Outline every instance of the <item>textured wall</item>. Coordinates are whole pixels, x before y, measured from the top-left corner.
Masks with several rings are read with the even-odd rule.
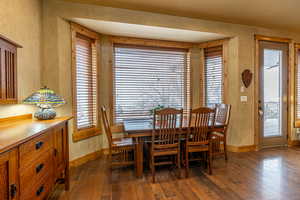
[[[98,6],[91,6],[83,4],[68,3],[56,0],[0,0],[0,10],[0,33],[22,45],[24,47],[18,50],[18,92],[20,101],[41,86],[45,84],[56,91],[64,97],[68,103],[58,109],[60,115],[72,115],[71,76],[71,46],[70,27],[67,20],[74,18],[86,18],[163,27],[184,29],[198,31],[204,31],[224,34],[234,38],[229,41],[228,80],[228,102],[233,105],[231,124],[228,139],[228,144],[238,146],[254,144],[254,83],[243,93],[240,92],[240,74],[244,69],[248,68],[254,71],[254,34],[282,37],[287,37],[299,42],[300,38],[297,34],[281,31],[271,30],[255,27],[224,23],[144,12]],[[101,48],[103,54],[101,62],[101,87],[100,96],[102,104],[109,106],[110,90],[110,80],[111,48],[108,42],[104,37]],[[71,160],[100,149],[106,146],[106,141],[104,135],[95,137],[76,143],[71,142],[70,148]],[[200,92],[198,78],[200,62],[198,55],[200,54],[199,49],[192,49],[193,87],[193,105],[198,107]],[[0,105],[0,117],[4,117],[33,112],[35,107],[20,104],[18,105]],[[239,102],[240,95],[248,95],[248,103]],[[72,131],[72,124],[70,130],[70,142]]]
[[[0,3],[0,34],[1,34],[18,43],[24,47],[18,50],[18,56],[17,60],[18,70],[18,97],[19,101],[25,98],[41,86],[41,77],[40,79],[42,65],[41,56],[41,34],[42,12],[41,8],[42,2],[39,0],[1,0]],[[32,113],[35,109],[33,106],[23,105],[0,105],[0,117],[12,116],[22,114]]]
[[[69,104],[61,108],[61,114],[71,114],[71,89],[70,72],[71,64],[70,57],[71,53],[70,36],[70,28],[66,20],[74,18],[85,18],[136,24],[167,27],[224,34],[233,38],[229,43],[228,80],[229,83],[227,88],[228,102],[233,105],[231,122],[228,139],[228,144],[237,146],[250,145],[254,144],[254,83],[242,93],[240,90],[241,85],[240,74],[244,69],[248,68],[255,72],[254,61],[254,34],[259,34],[280,37],[288,37],[300,42],[298,34],[294,34],[287,32],[234,24],[230,24],[182,17],[136,11],[98,6],[92,6],[83,4],[69,3],[56,0],[44,0],[44,13],[43,17],[44,39],[44,54],[43,83],[48,85],[67,98]],[[101,48],[106,56],[103,57],[101,69],[101,94],[100,96],[102,103],[108,106],[110,95],[110,90],[108,87],[110,79],[109,73],[111,60],[109,53],[110,49],[104,43]],[[104,146],[102,139],[104,135],[88,139],[78,143],[71,143],[71,160],[96,150]],[[199,65],[194,64],[193,71],[193,77],[194,105],[198,105],[199,99],[199,80],[197,76],[199,69]],[[243,103],[240,102],[240,95],[248,95],[248,103]],[[197,50],[192,50],[197,53]]]

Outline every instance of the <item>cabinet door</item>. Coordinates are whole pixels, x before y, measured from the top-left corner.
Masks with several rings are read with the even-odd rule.
[[[65,160],[65,155],[66,137],[66,128],[65,124],[62,125],[54,129],[54,152],[55,158],[54,156],[55,163],[55,167],[57,174],[56,178],[59,178],[61,172],[64,170],[65,166],[66,158]]]
[[[17,50],[16,46],[0,38],[0,91],[0,103],[4,104],[13,103],[17,103]]]
[[[18,156],[16,148],[15,150],[11,150],[11,151],[0,154],[0,199],[3,200],[17,200],[19,196],[19,190],[17,178],[18,170]]]

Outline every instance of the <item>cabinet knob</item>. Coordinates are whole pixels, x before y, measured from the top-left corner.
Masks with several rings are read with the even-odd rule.
[[[44,185],[42,185],[36,192],[36,196],[40,196],[41,194],[44,190]]]
[[[35,146],[36,150],[40,149],[43,145],[45,143],[41,141],[39,142],[37,142]]]
[[[36,173],[38,173],[43,169],[44,165],[42,162],[41,164],[39,164],[36,168]]]

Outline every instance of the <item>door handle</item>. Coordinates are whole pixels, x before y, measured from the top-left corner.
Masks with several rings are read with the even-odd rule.
[[[262,116],[263,116],[264,113],[262,107],[259,107],[258,112],[259,115]]]

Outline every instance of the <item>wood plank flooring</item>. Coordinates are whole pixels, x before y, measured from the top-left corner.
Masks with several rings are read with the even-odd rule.
[[[178,180],[175,170],[169,170],[169,167],[159,168],[156,175],[156,183],[152,185],[150,172],[146,171],[143,177],[139,179],[135,177],[133,168],[120,169],[116,169],[111,173],[104,158],[92,161],[71,170],[71,187],[69,192],[64,192],[62,186],[58,186],[50,198],[50,200],[120,200],[160,200],[164,199],[169,200],[272,200],[300,200],[300,148],[277,148],[275,149],[267,149],[256,152],[236,153],[230,153],[227,164],[222,158],[213,161],[213,175],[208,175],[202,167],[196,166],[192,168],[189,178],[184,178],[184,170],[182,170],[182,178]]]

